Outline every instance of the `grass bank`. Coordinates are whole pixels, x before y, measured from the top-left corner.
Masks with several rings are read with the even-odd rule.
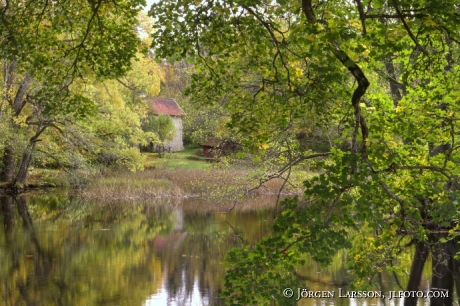
[[[277,195],[284,183],[283,179],[274,179],[261,183],[260,178],[263,174],[261,169],[249,163],[224,163],[209,162],[203,157],[196,154],[197,148],[188,148],[181,152],[167,153],[161,158],[155,153],[145,153],[145,170],[134,173],[120,169],[111,169],[101,172],[78,171],[70,173],[56,170],[38,169],[33,169],[29,177],[30,184],[41,184],[45,186],[65,187],[84,186],[77,192],[82,198],[100,200],[147,200],[165,198],[196,198],[207,203],[232,203],[236,201],[241,202],[247,195]],[[300,171],[293,174],[289,183],[284,185],[282,195],[288,195],[298,194],[302,192],[302,182],[309,175]]]
[[[213,202],[217,203],[224,202],[240,201],[245,195],[270,195],[277,194],[283,182],[279,179],[271,180],[258,189],[254,189],[259,183],[256,179],[250,179],[250,170],[234,169],[219,169],[215,168],[203,169],[183,169],[177,168],[171,169],[166,168],[162,169],[152,169],[134,173],[126,172],[113,174],[107,177],[95,178],[81,193],[82,197],[90,199],[142,199],[165,198],[199,198],[207,202]],[[292,186],[284,189],[284,194],[294,194],[299,193],[300,189],[296,190]]]
[[[202,169],[200,170],[210,169],[212,165],[209,161],[208,163],[205,158],[196,154],[199,148],[197,147],[189,147],[184,150],[180,152],[166,153],[160,158],[157,153],[143,153],[146,158],[145,166],[146,170],[156,168],[165,169],[163,168],[172,169],[193,170]]]

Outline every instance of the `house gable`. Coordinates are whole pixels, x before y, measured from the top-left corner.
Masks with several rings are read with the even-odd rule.
[[[181,151],[184,149],[183,144],[183,129],[182,118],[186,115],[175,100],[170,98],[165,98],[156,97],[148,99],[149,108],[157,115],[163,114],[171,116],[176,130],[176,136],[172,141],[167,144],[171,151]]]

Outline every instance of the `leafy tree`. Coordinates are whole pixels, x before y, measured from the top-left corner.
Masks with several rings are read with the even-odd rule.
[[[48,129],[43,133],[37,146],[32,165],[43,167],[57,167],[66,171],[72,183],[79,184],[83,182],[75,169],[84,169],[85,176],[90,172],[98,170],[102,167],[115,165],[127,168],[133,171],[143,168],[144,158],[141,154],[138,147],[147,143],[148,136],[142,131],[141,122],[149,114],[146,99],[147,95],[157,95],[159,91],[161,72],[160,68],[152,58],[139,52],[132,62],[132,69],[116,80],[78,84],[74,87],[83,95],[95,103],[98,111],[90,116],[83,118],[74,118],[70,116],[63,116],[61,120],[54,122],[52,129]]]
[[[108,80],[103,83],[95,82],[92,87],[87,87],[85,94],[97,103],[99,112],[77,125],[81,131],[78,135],[86,135],[80,139],[89,144],[93,147],[92,152],[85,153],[87,160],[108,165],[116,164],[125,166],[134,171],[143,168],[143,159],[137,146],[147,144],[149,140],[157,140],[158,136],[144,133],[142,123],[148,116],[147,96],[157,95],[160,89],[161,69],[149,55],[139,53],[132,61],[132,69],[124,76],[115,80]],[[77,141],[81,148],[85,148],[81,141]]]
[[[139,38],[133,27],[137,22],[136,15],[144,1],[82,1],[76,0],[57,2],[23,0],[25,1],[0,1],[0,56],[2,60],[2,82],[3,92],[0,113],[2,122],[8,121],[8,128],[11,132],[4,136],[4,141],[1,179],[8,182],[16,188],[21,188],[25,182],[28,168],[32,160],[33,153],[43,133],[50,128],[55,128],[57,123],[72,118],[82,118],[96,112],[96,104],[81,93],[84,86],[96,80],[113,79],[123,76],[130,67],[131,60],[136,54]],[[26,140],[22,147],[15,147],[17,135]]]
[[[318,263],[327,264],[338,250],[349,247],[349,264],[356,288],[375,287],[375,276],[383,269],[393,270],[406,242],[410,241],[417,246],[407,290],[416,290],[428,252],[432,254],[432,286],[453,292],[454,278],[458,279],[458,261],[453,257],[457,253],[459,180],[458,119],[460,96],[457,86],[458,79],[460,3],[454,0],[444,2],[411,0],[407,1],[262,1],[163,1],[152,6],[150,14],[157,18],[152,46],[159,57],[174,59],[188,58],[197,66],[190,85],[191,100],[205,104],[225,101],[225,108],[231,115],[230,127],[246,136],[246,146],[261,154],[285,135],[300,127],[308,117],[323,130],[335,124],[340,138],[328,152],[309,154],[287,149],[281,171],[289,171],[289,167],[302,161],[328,156],[328,160],[316,162],[322,173],[305,182],[304,200],[292,199],[284,202],[283,212],[276,217],[273,234],[254,246],[237,249],[229,255],[225,295],[230,304],[268,304],[272,298],[283,304],[296,304],[282,296],[282,288],[299,286],[299,280],[292,271],[305,262],[305,254],[309,253]],[[431,299],[432,304],[450,303],[450,300]],[[414,305],[416,299],[405,299],[406,305]]]
[[[147,135],[150,135],[149,140],[151,143],[156,144],[161,146],[165,146],[169,142],[175,138],[176,134],[176,129],[174,124],[170,116],[163,114],[156,115],[151,114],[144,120],[143,128],[145,132],[151,132]],[[160,154],[161,157],[161,151]]]

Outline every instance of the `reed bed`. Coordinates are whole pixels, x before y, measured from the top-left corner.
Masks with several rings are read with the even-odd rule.
[[[280,179],[273,179],[261,185],[259,180],[250,177],[250,171],[241,169],[150,169],[148,170],[134,173],[128,172],[121,172],[112,174],[106,177],[95,178],[80,194],[83,198],[89,199],[112,200],[117,199],[130,200],[164,198],[198,198],[207,203],[232,203],[236,201],[240,202],[246,196],[277,195],[284,181]],[[284,185],[283,195],[299,194],[302,189],[296,188],[290,183]]]
[[[216,189],[218,185],[229,187],[234,187],[236,184],[233,178],[241,174],[233,173],[227,176],[217,170],[212,172],[205,170],[168,170],[154,169],[135,173],[126,172],[113,174],[107,177],[101,177],[96,179],[82,191],[81,195],[83,198],[94,199],[141,199],[164,198],[171,197],[178,198],[199,197],[206,193],[209,193],[209,189]],[[214,175],[219,173],[218,178]]]

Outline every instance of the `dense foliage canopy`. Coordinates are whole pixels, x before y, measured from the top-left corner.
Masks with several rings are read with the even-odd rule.
[[[132,170],[143,168],[143,161],[137,146],[147,141],[141,126],[141,121],[147,114],[148,109],[144,99],[150,95],[156,95],[160,92],[161,69],[147,53],[148,38],[143,43],[140,37],[145,36],[145,28],[151,28],[151,21],[147,16],[138,14],[146,1],[82,1],[78,0],[54,1],[7,1],[0,1],[0,58],[2,95],[0,105],[0,181],[8,183],[15,190],[22,189],[25,183],[29,167],[33,165],[71,169],[83,168],[87,170],[99,164],[107,165],[120,164]]]
[[[183,0],[179,1],[162,1],[152,6],[150,14],[157,19],[152,46],[159,57],[175,60],[186,58],[196,65],[189,90],[193,102],[209,105],[223,105],[231,115],[229,126],[242,135],[248,148],[261,154],[306,126],[337,130],[337,138],[326,153],[314,154],[289,145],[282,155],[287,164],[282,171],[288,171],[289,166],[307,159],[328,156],[327,160],[317,161],[322,172],[306,182],[305,198],[284,201],[284,211],[277,217],[273,234],[255,246],[236,250],[228,258],[225,296],[230,304],[267,304],[271,298],[290,305],[296,301],[282,297],[282,288],[301,287],[299,278],[292,272],[304,263],[306,254],[326,265],[341,248],[348,248],[349,266],[355,287],[377,289],[376,277],[383,269],[398,270],[398,258],[409,241],[417,246],[407,289],[415,290],[420,282],[421,271],[430,251],[433,269],[432,286],[453,291],[454,278],[458,278],[458,263],[453,256],[457,253],[459,180],[459,122],[457,116],[460,105],[459,77],[460,5],[459,1],[383,0],[327,1],[313,0],[233,0],[199,1]],[[406,299],[407,306],[415,302],[411,299]]]

